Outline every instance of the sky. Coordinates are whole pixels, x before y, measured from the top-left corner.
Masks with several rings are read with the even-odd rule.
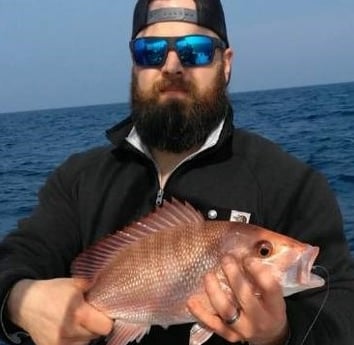
[[[0,113],[9,112],[115,103],[125,103],[129,101],[131,61],[128,46],[131,30],[131,20],[135,1],[131,0],[0,0]],[[354,0],[222,0],[226,17],[230,44],[235,51],[232,80],[229,86],[229,92],[235,92],[354,81]]]

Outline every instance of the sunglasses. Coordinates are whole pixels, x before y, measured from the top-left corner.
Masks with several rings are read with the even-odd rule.
[[[218,38],[202,35],[186,35],[188,36],[176,37],[142,37],[130,41],[130,49],[136,65],[144,67],[160,67],[164,65],[169,51],[174,50],[177,54],[181,63],[185,67],[193,67],[204,66],[212,63],[214,57],[215,49],[217,48],[226,49],[226,44]]]

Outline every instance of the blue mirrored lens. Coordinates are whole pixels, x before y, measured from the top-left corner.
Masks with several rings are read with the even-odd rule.
[[[182,64],[185,66],[199,66],[203,65],[210,64],[213,58],[214,52],[213,42],[209,37],[205,36],[187,36],[176,40],[176,44],[175,49],[177,52]]]
[[[152,38],[144,39],[146,38],[141,38],[134,41],[132,49],[133,54],[136,64],[143,66],[159,66],[163,64],[167,50],[168,46],[168,41],[158,38]]]
[[[183,66],[201,66],[209,64],[213,61],[214,53],[216,47],[225,48],[224,43],[216,38],[202,35],[188,35],[190,36],[176,37],[144,37],[133,40],[130,44],[134,60],[137,65],[148,67],[155,67],[162,66],[165,62],[169,50],[175,50]]]

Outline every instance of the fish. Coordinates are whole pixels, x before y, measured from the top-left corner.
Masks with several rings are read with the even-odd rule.
[[[108,339],[108,345],[125,345],[134,340],[138,342],[148,333],[152,325],[159,325],[166,329],[171,325],[192,323],[189,342],[192,345],[202,345],[213,333],[198,322],[187,308],[187,300],[195,295],[207,304],[208,300],[204,287],[203,278],[208,272],[215,272],[226,293],[230,289],[221,268],[221,259],[228,254],[233,255],[241,266],[246,261],[255,260],[269,269],[282,288],[284,296],[324,285],[324,279],[311,272],[315,260],[319,253],[319,247],[304,243],[271,230],[255,225],[229,221],[207,220],[191,204],[172,198],[171,202],[164,199],[163,205],[141,219],[105,237],[78,255],[72,264],[72,277],[87,280],[90,287],[84,296],[87,302],[115,321]],[[206,308],[212,308],[210,304]]]

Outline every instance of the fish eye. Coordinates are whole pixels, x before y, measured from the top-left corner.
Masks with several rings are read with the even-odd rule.
[[[262,242],[258,242],[256,246],[256,252],[259,258],[267,258],[272,255],[273,251],[273,247],[271,243],[267,241],[260,241]]]

